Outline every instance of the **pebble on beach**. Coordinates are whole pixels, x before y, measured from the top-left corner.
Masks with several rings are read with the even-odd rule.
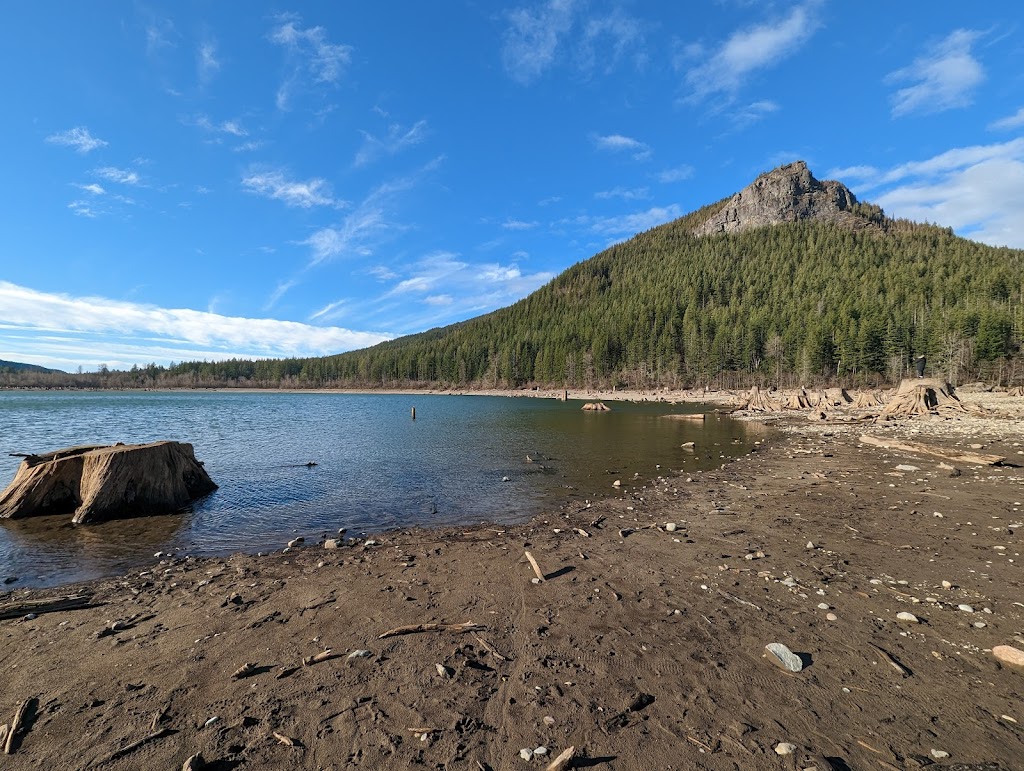
[[[992,648],[993,655],[1000,661],[1006,664],[1020,667],[1024,667],[1024,651],[1008,645],[1000,645]]]
[[[912,613],[905,611],[901,611],[896,616],[897,620],[904,622],[911,623],[921,623],[918,617]]]
[[[778,755],[783,756],[789,755],[796,751],[797,747],[794,744],[786,742],[781,742],[774,747],[775,751]]]

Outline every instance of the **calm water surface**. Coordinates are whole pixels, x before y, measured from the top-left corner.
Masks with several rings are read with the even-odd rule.
[[[44,452],[77,444],[138,443],[167,439],[190,442],[219,489],[177,514],[73,527],[65,515],[0,521],[0,580],[17,575],[18,581],[2,588],[50,585],[119,573],[130,567],[152,563],[155,551],[207,555],[276,549],[298,534],[313,542],[323,533],[377,531],[396,526],[519,521],[546,509],[554,510],[573,496],[589,498],[610,494],[616,477],[628,483],[637,472],[643,482],[667,470],[708,468],[748,451],[753,440],[743,424],[724,417],[698,422],[663,419],[668,412],[697,411],[697,406],[613,403],[611,413],[581,412],[582,402],[478,396],[199,392],[0,392],[0,488],[12,480],[21,459],[8,457],[10,452]],[[679,448],[686,440],[697,443],[692,453]]]

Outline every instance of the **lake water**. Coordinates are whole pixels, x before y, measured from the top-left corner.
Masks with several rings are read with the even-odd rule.
[[[668,471],[707,468],[749,451],[752,440],[743,424],[720,416],[701,422],[664,419],[665,414],[699,409],[659,403],[611,403],[611,413],[582,412],[582,402],[477,396],[308,393],[209,392],[0,392],[0,488],[12,480],[20,461],[9,452],[40,453],[77,444],[138,443],[167,439],[189,442],[219,488],[182,513],[72,527],[69,515],[0,521],[0,578],[19,577],[5,588],[51,585],[120,573],[136,565],[152,564],[155,551],[205,555],[278,549],[298,534],[315,543],[320,536],[346,526],[350,535],[400,526],[521,521],[543,510],[556,510],[568,500],[613,494],[612,481],[620,478],[626,488]],[[696,442],[692,453],[679,447],[687,441]]]

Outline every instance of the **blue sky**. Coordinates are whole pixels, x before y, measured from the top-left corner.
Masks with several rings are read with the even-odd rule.
[[[476,316],[522,298],[569,266],[611,244],[730,194],[773,166],[803,158],[819,178],[838,178],[891,215],[936,222],[984,242],[1024,248],[1024,18],[1017,3],[696,0],[684,3],[595,0],[528,2],[233,3],[183,0],[179,2],[19,3],[8,6],[0,33],[5,184],[0,187],[0,357],[74,370],[187,360],[329,354]]]

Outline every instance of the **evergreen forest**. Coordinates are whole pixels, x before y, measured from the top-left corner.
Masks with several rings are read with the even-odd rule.
[[[78,375],[0,370],[0,385],[57,385],[119,387],[296,387],[611,388],[724,388],[839,384],[853,387],[896,381],[911,370],[915,356],[926,355],[928,373],[956,384],[979,379],[1012,385],[1024,382],[1024,251],[992,247],[956,236],[950,229],[885,218],[877,207],[859,204],[862,227],[847,227],[808,220],[763,227],[733,235],[695,236],[691,233],[722,201],[611,247],[569,269],[523,300],[487,315],[347,353],[319,358],[184,363]]]

